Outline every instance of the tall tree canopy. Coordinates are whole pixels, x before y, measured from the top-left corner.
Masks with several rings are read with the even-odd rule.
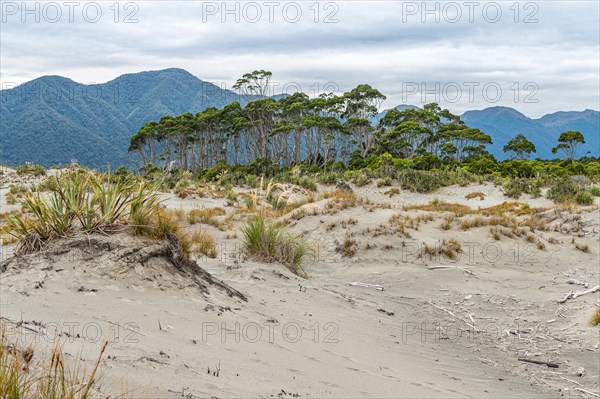
[[[535,145],[530,141],[520,132],[517,136],[507,142],[507,144],[503,148],[504,153],[512,152],[520,159],[527,159],[531,153],[535,153],[536,149]]]
[[[235,89],[252,99],[242,107],[239,102],[233,102],[220,109],[211,107],[194,115],[189,113],[176,116],[164,116],[158,122],[152,121],[143,126],[131,139],[129,150],[138,154],[143,164],[173,163],[186,170],[195,171],[214,166],[221,160],[227,163],[248,163],[260,159],[268,159],[280,165],[287,166],[303,162],[313,165],[327,164],[337,160],[362,159],[385,153],[398,158],[411,158],[428,153],[436,156],[460,160],[485,153],[485,145],[491,143],[491,137],[477,129],[470,128],[457,116],[435,103],[428,104],[422,109],[390,110],[375,126],[374,122],[385,96],[367,84],[361,84],[340,96],[328,92],[313,99],[303,93],[296,93],[276,99],[268,96],[271,71],[257,70],[245,75],[236,82]]]
[[[558,139],[559,144],[552,149],[552,153],[563,152],[569,159],[573,160],[575,157],[577,148],[585,142],[584,136],[581,132],[577,131],[569,130],[571,131],[562,132]]]

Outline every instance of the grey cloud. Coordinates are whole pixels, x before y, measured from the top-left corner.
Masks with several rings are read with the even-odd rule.
[[[454,110],[500,105],[512,106],[529,115],[537,115],[563,108],[598,108],[600,23],[597,18],[599,7],[597,2],[536,2],[538,23],[522,23],[527,10],[521,9],[516,24],[510,2],[498,2],[504,14],[498,23],[487,23],[480,14],[475,14],[475,23],[468,23],[465,14],[459,23],[436,22],[422,23],[418,14],[402,18],[403,2],[337,2],[339,24],[313,23],[310,7],[313,3],[302,3],[303,18],[294,25],[278,16],[273,24],[266,21],[255,23],[221,23],[217,14],[202,22],[202,2],[162,2],[139,2],[138,24],[114,23],[109,12],[96,25],[79,20],[75,23],[21,23],[12,19],[2,24],[1,80],[21,82],[46,74],[58,74],[83,82],[99,82],[109,80],[122,73],[171,67],[185,68],[203,80],[222,82],[229,87],[243,73],[256,68],[270,69],[280,82],[298,81],[310,92],[309,86],[335,81],[342,91],[366,81],[388,95],[387,107],[401,102],[402,83],[413,82],[444,85],[450,82],[497,82],[507,88],[513,82],[534,82],[539,86],[538,103],[516,102],[507,95],[502,104],[478,99],[473,103],[445,104]],[[105,11],[110,3],[102,3]],[[321,9],[320,20],[326,14]]]

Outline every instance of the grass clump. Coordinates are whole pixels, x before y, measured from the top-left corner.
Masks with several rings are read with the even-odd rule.
[[[336,246],[336,252],[340,253],[344,257],[350,257],[354,256],[358,248],[357,242],[350,235],[346,235],[343,241]]]
[[[195,253],[199,253],[207,256],[210,258],[217,258],[217,246],[214,237],[209,233],[205,230],[200,230],[193,233],[189,239],[191,246],[191,251]]]
[[[27,164],[17,167],[16,172],[20,175],[25,175],[42,176],[46,174],[46,169],[42,166],[38,164]]]
[[[470,200],[475,198],[479,198],[479,200],[484,200],[485,196],[486,195],[482,192],[480,191],[476,191],[470,193],[465,196],[465,199]]]
[[[64,357],[62,348],[58,345],[53,346],[51,356],[43,355],[38,357],[30,347],[21,349],[18,344],[9,338],[5,327],[3,325],[0,340],[0,397],[13,399],[24,398],[49,399],[88,399],[105,397],[99,391],[100,380],[97,376],[101,360],[108,344],[107,340],[104,344],[94,365],[89,374],[78,364],[72,364]]]
[[[226,213],[225,209],[218,207],[202,209],[197,209],[191,210],[188,214],[188,222],[193,225],[199,223],[210,225],[217,228],[222,228],[223,223],[218,220],[217,217],[225,215]]]
[[[589,245],[585,244],[575,243],[575,247],[579,250],[585,253],[589,253],[590,252]]]
[[[143,228],[150,220],[153,213],[159,202],[152,186],[147,183],[138,183],[123,179],[112,179],[107,175],[73,171],[57,177],[52,191],[46,195],[27,193],[23,205],[25,215],[11,215],[7,219],[12,228],[11,232],[19,241],[18,253],[27,253],[42,249],[45,241],[55,238],[66,237],[78,230],[88,233],[98,232],[107,233],[128,225],[134,225],[134,230]]]
[[[595,312],[592,317],[590,321],[590,323],[592,326],[596,326],[600,325],[600,306],[596,306]]]
[[[245,225],[242,229],[243,239],[242,252],[246,257],[265,262],[272,263],[281,263],[289,269],[295,274],[306,278],[307,275],[301,264],[309,251],[309,245],[302,238],[293,235],[284,230],[281,226],[275,223],[267,223],[263,218],[259,216]]]

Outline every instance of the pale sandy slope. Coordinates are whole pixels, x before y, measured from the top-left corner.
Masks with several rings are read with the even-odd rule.
[[[586,295],[561,305],[556,302],[570,289],[582,289],[563,283],[571,277],[597,284],[599,277],[598,207],[583,208],[579,214],[590,232],[576,241],[590,245],[590,254],[575,250],[570,233],[540,233],[547,239],[551,236],[559,240],[544,251],[524,252],[525,239],[492,241],[485,227],[464,232],[456,228],[446,231],[439,229],[441,217],[422,224],[409,239],[392,235],[372,237],[364,231],[386,222],[407,203],[425,203],[436,197],[446,201],[488,206],[507,200],[492,186],[464,188],[452,187],[428,196],[403,193],[390,199],[375,187],[360,189],[360,195],[391,203],[393,209],[355,207],[332,215],[313,215],[312,208],[323,209],[324,201],[306,205],[307,215],[289,226],[320,246],[317,258],[307,263],[308,280],[298,278],[280,266],[235,261],[225,253],[217,260],[201,260],[200,265],[249,297],[247,303],[227,297],[215,288],[205,297],[181,278],[147,269],[119,273],[97,262],[98,257],[75,254],[44,259],[28,270],[7,270],[1,274],[0,292],[1,316],[14,321],[41,322],[45,329],[28,322],[24,325],[46,333],[39,335],[21,328],[13,331],[25,340],[38,339],[38,348],[47,347],[53,326],[59,325],[63,332],[76,322],[64,351],[92,363],[102,342],[92,343],[98,326],[111,343],[103,362],[106,387],[116,380],[143,397],[170,398],[187,397],[326,397],[333,398],[464,397],[487,398],[587,396],[577,389],[599,393],[598,328],[587,325],[599,294]],[[445,236],[473,244],[472,256],[463,253],[458,261],[419,259],[405,247],[408,241],[434,243]],[[353,233],[359,247],[354,257],[344,258],[332,249],[349,233]],[[171,200],[173,207],[220,206],[225,202],[212,199]],[[516,361],[521,356],[560,363],[557,370]],[[483,203],[464,200],[466,191],[490,191]],[[502,253],[497,260],[480,252],[489,241]],[[239,239],[225,239],[225,233],[212,230],[231,252]],[[428,266],[441,264],[464,267],[474,275],[460,269],[428,270]],[[349,285],[354,282],[380,285],[384,290]],[[551,205],[542,199],[530,200],[536,206]],[[582,377],[576,375],[580,366],[586,370]],[[357,224],[340,223],[354,217]],[[521,251],[515,260],[515,247]]]

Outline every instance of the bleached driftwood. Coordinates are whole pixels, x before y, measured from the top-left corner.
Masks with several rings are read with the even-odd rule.
[[[580,392],[596,397],[600,397],[600,394],[595,393],[588,390],[587,390],[580,388],[576,388],[573,390]]]
[[[600,285],[596,285],[596,286],[591,288],[587,290],[581,291],[576,292],[570,291],[560,300],[559,299],[558,303],[565,303],[567,300],[576,298],[587,294],[594,293],[600,291]]]
[[[565,282],[566,284],[579,285],[584,286],[586,289],[589,285],[590,284],[586,281],[583,281],[575,279],[570,279]]]
[[[449,265],[435,265],[427,267],[429,270],[446,269],[454,268],[455,269],[459,269],[471,275],[476,276],[476,274],[470,270],[462,267]]]
[[[381,291],[384,291],[384,288],[380,285],[367,283],[361,282],[352,282],[348,285],[355,286],[356,286],[368,288],[374,288]]]
[[[559,368],[559,365],[556,363],[551,362],[547,361],[543,361],[530,359],[524,358],[519,358],[516,360],[521,361],[536,364],[542,365],[546,365],[547,367],[554,368]]]

